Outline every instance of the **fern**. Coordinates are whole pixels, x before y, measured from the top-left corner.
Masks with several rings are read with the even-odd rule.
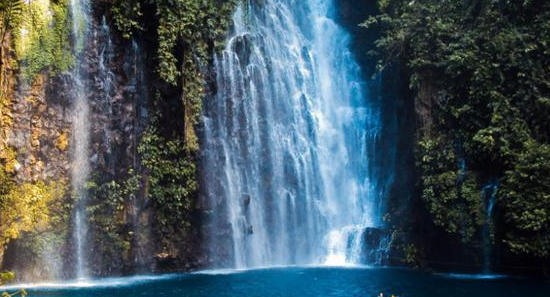
[[[9,29],[14,28],[17,24],[22,14],[24,4],[23,0],[0,0],[0,18],[2,25],[0,29],[0,34],[1,38],[0,40],[0,44],[2,44]]]

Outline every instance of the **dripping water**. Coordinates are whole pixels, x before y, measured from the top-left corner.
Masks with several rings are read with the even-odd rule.
[[[105,17],[103,17],[101,26],[99,31],[99,35],[97,39],[103,41],[99,45],[98,74],[94,77],[95,81],[95,84],[100,87],[100,92],[101,96],[98,101],[100,112],[103,135],[103,142],[104,150],[107,156],[110,156],[105,164],[111,175],[115,175],[116,166],[114,158],[112,157],[114,154],[113,150],[114,136],[112,132],[112,128],[116,120],[113,114],[113,104],[116,85],[115,87],[115,75],[111,69],[114,53],[113,43],[110,34],[110,30]]]
[[[482,196],[484,200],[486,220],[483,226],[483,273],[487,274],[491,273],[491,263],[493,243],[492,235],[493,233],[491,229],[493,222],[493,211],[496,201],[499,184],[498,179],[493,179],[482,188]]]
[[[132,59],[129,71],[130,81],[129,85],[133,88],[134,98],[134,109],[135,114],[133,117],[134,121],[133,126],[134,127],[133,144],[134,151],[132,152],[133,158],[133,167],[137,172],[141,172],[141,162],[139,162],[137,150],[138,145],[137,141],[147,125],[148,119],[147,101],[148,97],[147,84],[145,65],[145,57],[142,49],[138,41],[134,39],[132,43],[131,53]],[[134,235],[133,236],[132,252],[133,256],[134,264],[137,270],[141,269],[148,260],[149,253],[146,249],[148,241],[151,237],[150,233],[152,232],[151,227],[147,224],[140,223],[140,218],[143,206],[146,202],[140,199],[141,195],[133,195],[132,199],[133,203],[132,223]]]

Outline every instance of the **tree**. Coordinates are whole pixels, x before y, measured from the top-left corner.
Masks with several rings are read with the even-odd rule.
[[[470,185],[470,192],[477,193],[490,178],[500,179],[497,207],[504,219],[496,229],[500,230],[502,241],[496,242],[514,253],[531,256],[546,260],[550,258],[550,223],[548,219],[550,212],[550,200],[548,184],[550,149],[550,24],[550,2],[541,0],[519,1],[379,0],[381,14],[368,19],[363,26],[380,28],[381,35],[376,44],[381,67],[397,62],[406,64],[410,74],[409,85],[416,94],[416,106],[427,106],[428,112],[418,113],[419,123],[430,123],[431,127],[420,127],[417,139],[417,163],[421,166],[420,189],[424,196],[424,202],[435,224],[449,231],[460,233],[460,228],[454,228],[453,223],[458,222],[463,226],[469,212],[478,211],[473,208],[457,209],[454,183],[459,184],[460,177],[456,173],[461,165],[455,160],[463,160],[468,171],[479,178]],[[471,205],[481,204],[482,196],[471,194]],[[442,151],[453,157],[450,163],[446,158],[435,159]]]

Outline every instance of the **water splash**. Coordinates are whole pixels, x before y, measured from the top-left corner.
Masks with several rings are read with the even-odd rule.
[[[328,250],[328,254],[323,263],[328,266],[340,266],[361,263],[362,245],[362,235],[365,227],[361,225],[356,225],[354,226],[347,226],[338,230],[333,230],[328,233],[326,237]]]
[[[260,4],[241,4],[234,15],[234,32],[227,41],[226,49],[214,59],[217,76],[217,96],[206,102],[204,119],[203,152],[203,176],[206,186],[207,205],[212,211],[209,246],[211,257],[217,265],[244,268],[280,265],[327,264],[339,265],[359,262],[363,230],[367,227],[381,225],[380,198],[371,170],[374,145],[380,131],[379,111],[370,100],[371,96],[349,47],[349,35],[333,21],[333,2],[328,0],[284,1],[267,0]]]
[[[73,192],[76,198],[73,231],[73,238],[76,245],[76,260],[74,272],[78,279],[83,279],[87,277],[88,273],[86,266],[85,246],[87,245],[86,238],[88,230],[87,225],[87,218],[85,210],[87,203],[87,193],[86,184],[89,178],[90,172],[90,164],[89,160],[90,150],[90,125],[89,116],[90,112],[87,100],[87,88],[81,67],[82,57],[81,52],[84,47],[86,42],[89,11],[89,3],[85,0],[71,0],[70,6],[73,23],[73,34],[75,41],[75,49],[77,56],[77,61],[74,66],[71,75],[73,83],[73,95],[72,124],[73,134],[71,180]]]
[[[7,286],[1,287],[6,290],[11,290],[24,288],[25,289],[72,289],[93,288],[128,287],[158,281],[174,279],[183,276],[176,274],[165,274],[161,275],[142,275],[127,277],[115,277],[96,279],[90,279],[73,281],[33,283],[27,283],[15,284]]]

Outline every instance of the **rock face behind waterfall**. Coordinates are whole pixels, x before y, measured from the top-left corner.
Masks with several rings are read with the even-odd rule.
[[[398,265],[464,273],[549,274],[550,221],[548,203],[550,160],[548,125],[548,31],[550,4],[544,1],[434,1],[391,1],[319,0],[55,0],[12,1],[0,0],[0,167],[0,271],[13,270],[21,282],[183,271],[207,268],[249,268],[276,265]],[[4,3],[21,4],[8,23]],[[425,19],[425,8],[438,12]]]
[[[54,75],[44,71],[28,84],[21,78],[18,82],[18,87],[11,100],[10,111],[12,118],[7,140],[2,148],[16,151],[15,166],[16,181],[21,184],[42,181],[48,184],[55,181],[56,201],[49,211],[50,220],[55,220],[40,235],[27,232],[17,239],[10,240],[3,258],[2,268],[16,271],[20,279],[44,279],[70,277],[72,273],[73,252],[74,248],[70,238],[69,212],[72,201],[69,187],[70,165],[72,85],[70,76],[67,72]],[[86,96],[91,108],[90,119],[78,119],[82,121],[91,121],[91,132],[90,162],[96,175],[101,176],[94,182],[103,183],[127,175],[128,169],[133,167],[136,161],[136,153],[139,134],[143,128],[143,118],[137,113],[137,108],[144,108],[142,89],[137,84],[135,58],[130,42],[123,40],[119,34],[106,32],[102,19],[103,12],[101,7],[95,7],[91,25],[93,36],[85,46],[83,63],[74,67],[81,67],[89,76],[87,83],[90,91]],[[105,258],[110,256],[102,249],[110,244],[104,241],[104,229],[91,234],[92,250],[102,251],[88,254],[94,255],[89,259],[90,269],[95,274],[104,274],[122,270],[128,263]]]
[[[68,140],[70,133],[70,125],[68,113],[70,99],[67,91],[63,91],[66,86],[64,77],[50,77],[45,73],[36,78],[32,84],[20,86],[18,91],[12,96],[11,107],[12,123],[3,149],[7,151],[12,150],[18,152],[14,160],[14,175],[18,183],[24,184],[52,179],[51,190],[62,196],[54,203],[58,206],[63,203],[70,164],[68,150]],[[1,266],[6,269],[18,271],[22,279],[35,279],[57,277],[63,269],[63,255],[67,250],[66,246],[56,241],[60,240],[67,231],[67,226],[59,225],[50,227],[60,230],[47,229],[41,234],[26,234],[19,240],[11,240],[7,246]],[[38,187],[22,186],[30,191],[41,189]],[[50,240],[53,244],[46,243]]]
[[[77,262],[82,263],[88,277],[159,271],[190,270],[206,262],[200,252],[201,236],[196,208],[197,188],[196,166],[198,145],[194,131],[200,111],[200,102],[211,84],[210,64],[220,36],[225,35],[226,21],[233,9],[231,2],[216,4],[206,1],[200,3],[201,14],[179,7],[174,3],[135,1],[136,15],[128,15],[127,2],[97,1],[32,1],[23,3],[21,32],[29,32],[30,38],[53,41],[49,43],[33,42],[32,55],[25,55],[21,39],[13,40],[10,29],[2,45],[0,127],[0,193],[2,212],[0,219],[0,270],[13,269],[21,281],[75,278]],[[86,192],[86,202],[79,207],[79,195],[70,187],[71,176],[80,169],[70,170],[75,161],[72,152],[79,136],[72,129],[80,122],[85,123],[82,133],[90,142],[84,149],[90,173],[83,182],[82,191]],[[198,18],[194,25],[208,31],[189,42],[182,28],[170,48],[160,48],[158,35],[178,21],[162,22],[158,20],[173,13],[185,15],[176,19]],[[88,118],[75,118],[72,111],[78,90],[89,110]],[[168,61],[179,70],[170,74],[159,68],[172,66],[158,61],[166,58],[168,53],[175,58]],[[29,23],[29,7],[43,11],[38,22]],[[73,234],[85,234],[84,245]],[[80,73],[79,89],[75,87],[76,73]],[[45,25],[38,30],[34,27],[36,23]],[[31,220],[21,220],[22,215],[28,215]],[[86,228],[86,233],[78,233],[78,228]],[[82,6],[90,13],[82,15]],[[11,67],[19,62],[19,70]],[[74,211],[81,206],[83,212]],[[126,27],[133,23],[140,26]]]
[[[18,233],[1,243],[2,269],[14,269],[22,280],[75,277],[76,243],[73,237],[74,208],[78,201],[70,186],[74,124],[76,120],[89,121],[89,154],[90,174],[85,183],[87,198],[84,223],[87,231],[83,262],[90,277],[140,272],[185,270],[208,266],[234,266],[235,248],[250,249],[252,245],[234,246],[236,233],[246,241],[278,245],[255,264],[321,263],[333,251],[337,257],[353,253],[347,261],[377,262],[377,253],[366,255],[364,250],[379,250],[385,234],[365,226],[380,224],[385,197],[390,196],[394,155],[392,150],[370,154],[394,139],[389,108],[379,90],[385,86],[381,80],[372,80],[363,56],[365,43],[356,44],[356,25],[344,22],[367,12],[346,9],[340,17],[336,8],[308,7],[308,3],[296,4],[294,12],[270,4],[252,2],[240,12],[263,22],[270,16],[261,14],[266,7],[281,17],[295,19],[291,33],[273,18],[261,34],[244,33],[248,30],[229,20],[236,12],[234,5],[207,5],[207,20],[197,20],[202,36],[192,42],[181,37],[170,49],[159,49],[159,26],[169,26],[158,19],[175,12],[185,14],[189,9],[175,8],[168,4],[139,1],[140,15],[125,15],[126,9],[108,1],[91,1],[91,11],[86,17],[87,37],[80,45],[70,27],[59,31],[60,48],[69,53],[66,67],[50,66],[41,68],[34,79],[24,78],[23,72],[9,71],[9,104],[2,103],[2,115],[1,164],[15,184],[10,193],[40,201],[39,210],[25,208],[15,210],[36,214],[37,224],[13,227]],[[230,147],[236,154],[214,157],[215,164],[227,163],[245,169],[244,159],[260,166],[251,170],[265,187],[240,189],[232,194],[234,206],[224,197],[229,190],[216,171],[222,167],[208,167],[205,154],[225,148],[219,143],[199,149],[193,144],[193,128],[198,128],[201,146],[222,136],[209,134],[213,128],[211,120],[224,117],[228,137],[243,140],[243,147]],[[73,119],[70,112],[74,102],[74,68],[82,71],[89,119]],[[238,76],[233,71],[249,72],[255,86],[240,86],[230,95],[230,80]],[[168,52],[175,57],[176,74],[159,69],[160,61]],[[273,54],[289,64],[280,69],[276,60],[259,60],[258,50]],[[236,99],[259,95],[268,100],[259,105],[244,106],[252,102]],[[219,210],[235,208],[245,219],[220,215]],[[289,49],[275,48],[281,39],[299,47]],[[68,20],[71,1],[53,3],[61,6]],[[339,42],[328,44],[320,35],[329,32]],[[206,118],[199,122],[200,102],[203,98]],[[229,28],[241,33],[224,42]],[[337,208],[356,211],[345,218]],[[228,62],[240,65],[224,65],[225,73],[220,77],[220,64]],[[346,133],[337,133],[338,139],[328,136],[333,128]],[[295,105],[276,100],[284,97],[292,98]],[[203,32],[213,21],[220,22],[207,33]],[[232,97],[224,108],[211,108]],[[265,200],[263,212],[257,208],[259,199]],[[278,132],[281,136],[275,145],[269,143]],[[21,66],[32,66],[33,61],[21,60]],[[365,198],[352,207],[354,196]],[[330,74],[336,87],[329,84],[325,74]],[[211,245],[212,234],[220,241],[218,245]],[[385,181],[374,186],[375,175]],[[316,27],[307,24],[306,11]],[[125,27],[135,20],[139,28]],[[197,175],[198,165],[206,174]],[[241,26],[253,24],[242,19]],[[11,53],[4,44],[2,53]],[[324,99],[331,106],[321,106]],[[247,152],[245,144],[255,149]],[[353,60],[359,56],[360,66]],[[341,26],[354,35],[353,39]],[[286,72],[275,77],[281,69]]]

